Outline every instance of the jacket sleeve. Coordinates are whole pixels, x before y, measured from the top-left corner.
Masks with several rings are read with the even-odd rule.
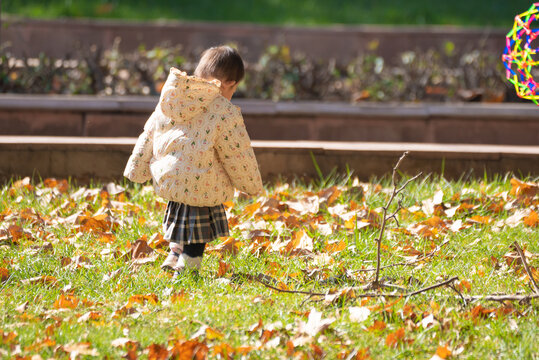
[[[229,176],[235,188],[244,192],[250,195],[256,195],[264,191],[258,164],[251,145],[250,139],[247,133],[241,113],[235,110],[233,116],[224,120],[224,129],[217,136],[215,147],[220,160]]]
[[[143,183],[151,179],[152,177],[150,170],[150,163],[153,153],[154,118],[154,112],[145,124],[143,133],[139,137],[137,141],[124,171],[124,176],[134,182]]]

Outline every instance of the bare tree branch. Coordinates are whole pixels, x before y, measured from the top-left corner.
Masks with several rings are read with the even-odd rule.
[[[385,229],[388,221],[393,219],[398,222],[396,215],[401,208],[401,203],[399,200],[397,208],[392,214],[388,216],[388,210],[396,196],[402,191],[403,191],[408,184],[418,178],[422,174],[420,173],[405,182],[401,187],[397,188],[396,182],[397,170],[404,158],[408,155],[408,151],[405,151],[399,159],[393,168],[392,175],[392,192],[390,197],[387,203],[383,208],[383,214],[382,223],[378,237],[375,240],[377,244],[377,253],[376,270],[375,279],[372,284],[373,288],[380,288],[380,279],[379,281],[381,265],[380,267],[381,257],[381,244],[384,234]]]
[[[539,294],[539,286],[538,286],[528,265],[524,254],[518,243],[515,241],[512,245],[516,250],[521,258],[524,267],[529,277],[534,289],[536,294]]]

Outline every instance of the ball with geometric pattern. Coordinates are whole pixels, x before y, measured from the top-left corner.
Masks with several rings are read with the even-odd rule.
[[[539,39],[535,44],[534,41],[539,35],[539,28],[534,28],[539,20],[539,2],[533,4],[527,11],[515,17],[515,21],[512,30],[506,35],[506,46],[502,58],[506,71],[506,78],[514,85],[516,92],[519,97],[533,101],[537,105],[539,105],[539,86],[534,77],[539,71],[536,67],[539,63],[537,57],[539,53]]]

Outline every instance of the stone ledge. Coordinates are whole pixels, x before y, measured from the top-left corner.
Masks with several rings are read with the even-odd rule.
[[[366,102],[357,104],[308,101],[288,102],[275,102],[268,100],[244,99],[234,99],[233,103],[242,108],[242,112],[247,115],[343,115],[374,118],[378,117],[419,118],[439,117],[456,118],[479,118],[515,120],[520,119],[531,119],[539,121],[539,112],[536,105],[529,103],[450,103],[446,104],[436,103],[380,103]],[[3,94],[0,97],[0,110],[30,110],[104,112],[134,112],[151,113],[157,104],[158,96],[98,96],[76,95],[69,96],[53,95],[35,95]]]
[[[424,144],[320,142],[302,141],[252,141],[264,180],[268,180],[277,176],[317,178],[317,174],[312,159],[313,155],[323,173],[328,173],[335,168],[343,173],[347,167],[359,178],[366,180],[374,176],[381,177],[388,173],[402,152],[410,150],[410,155],[400,169],[405,173],[414,174],[420,171],[425,174],[442,172],[446,178],[459,178],[464,175],[479,177],[512,172],[520,176],[537,176],[539,172],[539,146],[496,146],[449,144]],[[135,143],[136,138],[91,138],[69,137],[12,137],[0,136],[0,157],[4,159],[0,165],[0,177],[4,181],[13,177],[39,175],[44,178],[49,177],[85,179],[121,179],[124,167]]]
[[[356,105],[339,103],[301,102],[280,102],[240,99],[233,102],[241,107],[250,136],[256,140],[285,140],[386,142],[533,145],[539,145],[539,112],[534,104],[456,104],[364,103]],[[104,136],[133,137],[139,135],[146,121],[156,105],[158,97],[112,97],[82,96],[0,95],[0,134],[20,136]]]

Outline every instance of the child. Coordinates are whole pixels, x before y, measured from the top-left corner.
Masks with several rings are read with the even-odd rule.
[[[229,230],[223,203],[233,198],[235,188],[252,195],[262,192],[263,188],[257,162],[246,131],[240,109],[230,103],[231,98],[244,75],[243,61],[237,51],[227,46],[209,48],[203,53],[193,77],[172,67],[161,93],[158,105],[144,127],[144,131],[138,139],[123,175],[132,181],[141,183],[153,178],[156,193],[168,201],[163,223],[164,238],[170,242],[170,253],[161,268],[175,270],[176,277],[185,269],[200,269],[205,244],[221,236],[228,236]]]

